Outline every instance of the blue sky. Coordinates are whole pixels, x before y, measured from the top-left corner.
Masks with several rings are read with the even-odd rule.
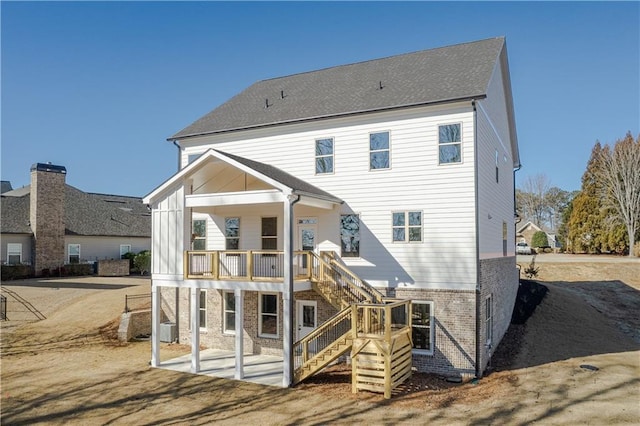
[[[492,2],[418,2],[396,3],[370,2],[331,3],[112,2],[1,2],[2,91],[1,96],[1,178],[12,182],[14,188],[29,184],[29,167],[36,162],[51,162],[68,167],[67,183],[85,191],[143,196],[176,172],[176,149],[166,139],[257,80],[503,35],[507,40],[522,166],[517,182],[536,174],[546,174],[553,185],[566,190],[577,190],[595,140],[610,144],[630,131],[637,137],[640,123],[640,4],[636,2],[568,2],[564,3]]]

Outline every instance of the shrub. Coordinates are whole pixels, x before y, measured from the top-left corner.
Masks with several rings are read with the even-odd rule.
[[[135,266],[134,261],[136,254],[135,254],[131,252],[128,252],[122,255],[122,259],[128,259],[129,261],[129,268],[131,272],[133,270]]]
[[[533,236],[531,246],[537,248],[542,248],[549,247],[548,239],[546,233],[542,231],[537,231]]]
[[[525,275],[530,279],[536,277],[539,271],[539,267],[536,267],[535,262],[535,255],[534,255],[529,265],[524,270]]]
[[[134,263],[135,267],[139,270],[141,275],[148,273],[150,269],[151,259],[151,254],[149,250],[145,250],[135,255],[134,259]]]
[[[635,256],[640,257],[640,242],[638,242],[634,244],[634,250]]]
[[[18,264],[20,265],[1,265],[1,276],[2,280],[7,280],[22,279],[29,278],[34,276],[34,270],[32,266],[28,265]]]

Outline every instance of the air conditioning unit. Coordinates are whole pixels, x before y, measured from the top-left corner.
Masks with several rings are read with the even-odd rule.
[[[170,343],[175,342],[176,338],[176,324],[172,322],[165,322],[160,324],[160,341],[163,342]]]

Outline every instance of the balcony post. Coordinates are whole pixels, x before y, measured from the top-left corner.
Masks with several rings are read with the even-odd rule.
[[[235,349],[235,370],[234,377],[236,380],[240,380],[244,378],[244,356],[243,333],[243,319],[244,315],[243,300],[243,291],[237,287],[234,291],[235,305]]]
[[[190,318],[191,322],[191,373],[198,373],[200,370],[200,354],[199,343],[200,336],[199,325],[199,316],[200,288],[190,288],[191,306]]]
[[[217,250],[213,252],[212,257],[212,269],[213,279],[218,280],[219,278],[219,253]]]
[[[246,274],[249,281],[253,281],[253,261],[252,252],[253,251],[249,250],[246,255],[247,256],[246,267],[247,269]]]
[[[283,203],[284,215],[283,225],[284,267],[283,276],[284,280],[283,284],[283,387],[289,387],[293,384],[294,372],[293,347],[294,339],[293,321],[294,309],[294,301],[293,240],[294,204],[299,201],[300,197],[289,193],[284,199]]]

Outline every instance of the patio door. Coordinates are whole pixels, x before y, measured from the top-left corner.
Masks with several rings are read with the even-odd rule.
[[[300,340],[314,330],[317,326],[317,301],[305,300],[296,300],[297,322],[297,340]]]
[[[301,218],[297,220],[297,241],[295,251],[316,251],[317,245],[317,219],[313,218]],[[296,267],[296,275],[306,275],[308,272],[308,261],[307,256],[296,256],[296,260],[294,263]]]

